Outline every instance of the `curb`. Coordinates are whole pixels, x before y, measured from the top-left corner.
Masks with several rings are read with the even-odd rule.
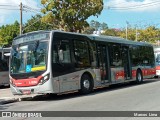
[[[0,101],[0,105],[11,103],[16,102],[20,101],[19,100],[18,98],[14,98],[4,97],[5,98],[1,98]]]
[[[29,97],[31,96],[27,97],[13,97],[15,98],[9,97],[4,97],[0,98],[0,105],[11,103],[16,102],[25,101],[30,100],[34,97]]]

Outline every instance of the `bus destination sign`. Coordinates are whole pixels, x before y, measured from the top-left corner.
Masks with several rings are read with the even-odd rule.
[[[49,33],[35,33],[26,35],[23,36],[13,40],[13,45],[20,44],[26,42],[32,41],[41,40],[49,39]]]

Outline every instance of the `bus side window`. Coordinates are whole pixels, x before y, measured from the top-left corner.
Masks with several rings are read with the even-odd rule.
[[[0,51],[0,61],[2,58],[2,53]]]
[[[76,65],[78,68],[82,68],[85,67],[90,66],[89,56],[88,45],[87,41],[79,40],[74,40],[74,51],[75,55]]]
[[[0,71],[8,71],[8,66],[6,61],[2,60],[0,60]]]
[[[58,51],[59,59],[62,63],[71,63],[70,50],[69,45],[65,43],[64,44],[62,43]]]
[[[112,67],[122,67],[122,57],[121,53],[122,49],[121,51],[121,46],[116,44],[111,44],[109,47],[110,61],[111,68]]]
[[[70,50],[69,40],[62,40],[64,39],[58,41],[57,39],[57,43],[54,44],[53,49],[53,63],[71,63],[71,59]]]
[[[90,56],[91,62],[91,66],[94,67],[98,66],[97,63],[97,58],[96,45],[95,43],[90,43]]]

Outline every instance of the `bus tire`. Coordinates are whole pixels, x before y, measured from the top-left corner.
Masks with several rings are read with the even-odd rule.
[[[86,94],[90,93],[93,89],[93,80],[88,74],[84,74],[83,76],[82,74],[81,80],[81,84],[80,82],[81,88],[79,91],[81,94]]]
[[[142,83],[143,81],[143,76],[141,70],[137,70],[136,79],[137,84],[138,83]]]

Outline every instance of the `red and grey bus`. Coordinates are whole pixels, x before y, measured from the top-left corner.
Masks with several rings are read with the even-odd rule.
[[[25,34],[15,38],[12,44],[10,64],[10,83],[11,89],[13,94],[17,95],[30,94],[41,94],[52,93],[59,94],[74,91],[78,91],[84,94],[91,92],[94,89],[101,87],[105,87],[114,84],[135,81],[138,83],[140,83],[147,78],[152,78],[155,74],[155,60],[154,55],[153,46],[147,43],[137,42],[126,40],[121,38],[106,36],[102,36],[86,35],[82,34],[59,31],[38,31]]]

